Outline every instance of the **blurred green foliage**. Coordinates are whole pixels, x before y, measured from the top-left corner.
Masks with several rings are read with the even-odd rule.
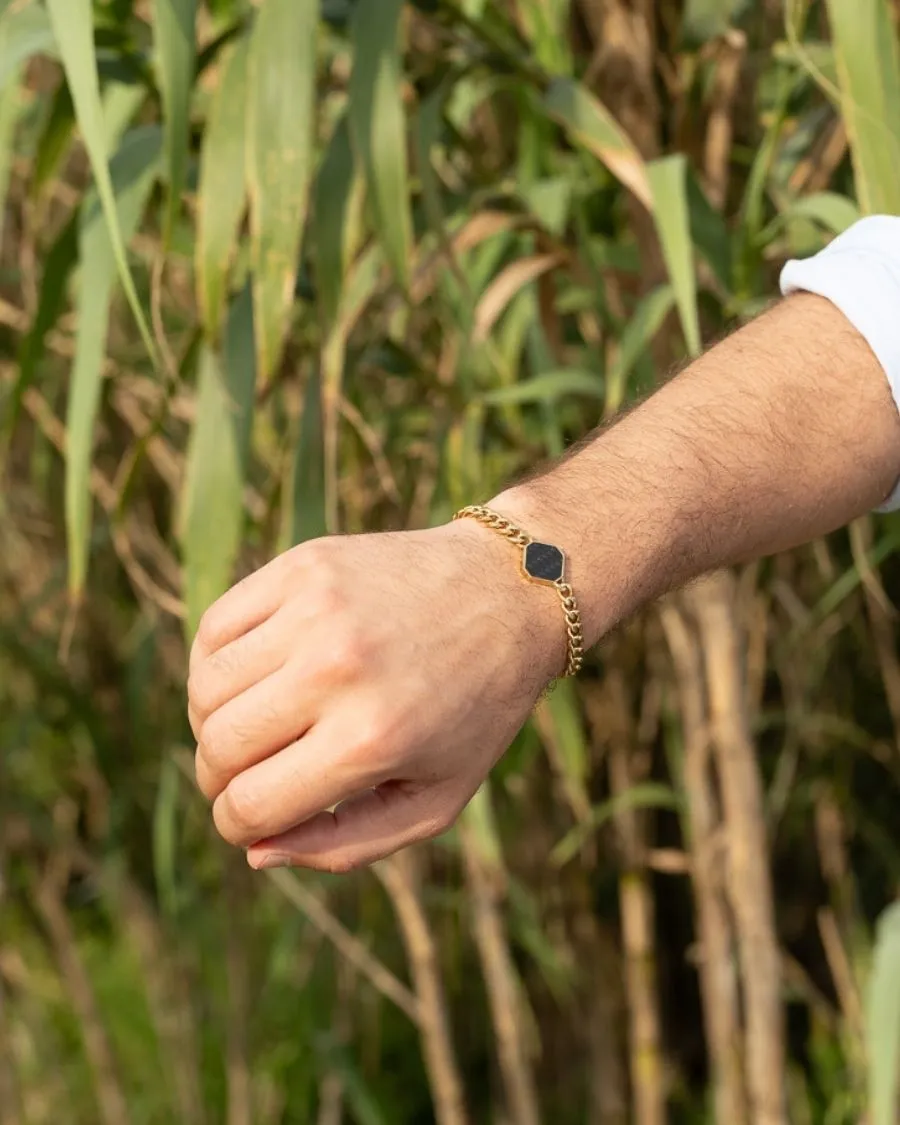
[[[421,0],[0,0],[0,457],[0,1125],[210,1125],[471,1123],[637,1125],[717,1120],[701,1009],[702,975],[683,762],[687,716],[654,610],[627,627],[540,710],[449,838],[353,878],[255,877],[218,842],[192,782],[184,694],[185,648],[203,610],[236,578],[290,545],[322,534],[429,525],[567,445],[772,299],[783,260],[815,251],[866,211],[899,209],[900,103],[895,7],[886,0],[659,0]],[[900,996],[896,906],[874,927],[899,885],[900,671],[895,653],[896,523],[882,518],[738,575],[744,694],[765,796],[787,1022],[786,1121],[824,1125],[895,1122]],[[637,1009],[649,1011],[650,1047],[637,1041]],[[631,748],[625,786],[614,766],[618,744]],[[638,901],[643,930],[625,924],[629,902]],[[634,984],[627,971],[639,954],[649,971]],[[746,1100],[743,1121],[772,1125]]]

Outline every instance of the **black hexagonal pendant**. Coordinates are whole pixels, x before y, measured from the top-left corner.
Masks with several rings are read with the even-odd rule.
[[[565,557],[562,551],[553,545],[537,542],[532,542],[525,547],[523,557],[523,568],[526,574],[535,581],[553,584],[563,580],[565,571]]]

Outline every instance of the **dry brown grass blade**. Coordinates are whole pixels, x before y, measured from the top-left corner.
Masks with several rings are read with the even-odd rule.
[[[447,240],[447,246],[424,256],[414,272],[410,293],[413,304],[420,304],[431,294],[446,264],[448,253],[455,262],[459,255],[478,246],[498,234],[515,229],[523,224],[522,218],[508,212],[488,210],[477,212],[467,220],[454,235]]]
[[[742,1064],[742,1040],[738,979],[735,965],[734,944],[725,891],[725,866],[721,843],[721,816],[712,775],[712,748],[707,713],[705,680],[702,657],[695,629],[676,599],[669,599],[661,606],[661,620],[673,662],[681,709],[683,733],[683,784],[688,807],[688,838],[699,943],[698,969],[706,1035],[712,1070],[716,1125],[748,1125],[749,1113]]]
[[[405,1013],[412,1022],[419,1024],[422,1017],[421,1007],[417,998],[353,935],[340,923],[315,894],[291,871],[276,870],[269,873],[269,877],[290,902],[303,912],[309,919],[332,943],[339,954],[344,958],[383,995]]]
[[[94,989],[77,944],[76,937],[63,899],[65,884],[68,878],[69,859],[56,856],[51,858],[46,874],[35,895],[34,903],[47,931],[64,989],[77,1018],[85,1056],[90,1068],[97,1107],[99,1125],[128,1125],[132,1120],[126,1095],[120,1081],[112,1048]]]
[[[327,1067],[319,1082],[319,1091],[317,1125],[344,1125],[345,1087],[344,1078],[337,1068]],[[338,967],[337,980],[337,1002],[332,1025],[332,1033],[338,1043],[343,1044],[349,1039],[353,1032],[352,1019],[353,1011],[354,985],[353,974],[345,963]]]
[[[721,38],[716,48],[716,71],[710,96],[710,113],[705,137],[704,168],[710,202],[717,208],[723,208],[727,197],[734,127],[733,114],[743,61],[747,50],[747,37],[742,31],[730,30]]]
[[[862,1002],[855,979],[850,959],[833,910],[827,907],[820,910],[817,919],[819,932],[843,1016],[855,1041],[861,1044],[865,1042],[865,1020]]]
[[[587,1125],[624,1125],[629,1119],[630,1107],[626,1034],[627,1012],[621,951],[614,927],[596,914],[593,907],[593,866],[573,863],[563,869],[561,891],[565,896],[570,914],[569,937],[572,958],[578,969],[577,999],[574,1010],[579,1027],[583,1028],[588,1079],[586,1118]]]
[[[382,490],[386,498],[398,504],[402,501],[397,483],[384,449],[384,445],[376,432],[359,411],[344,395],[339,395],[338,408],[341,414],[353,428],[371,456],[378,475]]]
[[[850,528],[850,539],[854,562],[860,575],[863,594],[871,627],[874,646],[886,698],[892,719],[896,746],[900,753],[900,661],[897,654],[896,619],[897,613],[886,593],[880,577],[869,561],[869,553],[873,545],[873,530],[871,517],[865,517],[854,522]]]
[[[163,931],[158,917],[144,893],[132,880],[125,878],[114,882],[111,891],[123,931],[135,951],[144,981],[148,1005],[162,1059],[172,1084],[179,1125],[204,1125],[207,1120],[202,1092],[199,1085],[200,1053],[196,1020],[191,1005],[184,968],[173,954],[170,941]]]
[[[784,1083],[785,1047],[781,994],[780,955],[774,921],[774,900],[769,863],[762,782],[749,726],[745,680],[741,657],[743,644],[736,618],[734,575],[720,571],[699,582],[686,596],[696,617],[705,665],[710,727],[727,826],[728,856],[728,895],[734,919],[741,969],[741,980],[746,1031],[746,1075],[752,1125],[787,1125]]]
[[[415,986],[420,1015],[418,1023],[437,1125],[466,1125],[469,1120],[462,1080],[451,1037],[448,1012],[437,946],[422,903],[419,890],[418,853],[414,850],[408,850],[376,865],[375,870],[394,906]]]
[[[459,828],[469,890],[474,933],[486,986],[511,1125],[539,1125],[541,1119],[538,1096],[526,1043],[526,1021],[522,1018],[515,971],[503,922],[504,874],[484,856],[472,829],[463,822]]]
[[[619,880],[619,901],[629,1025],[629,1052],[635,1125],[664,1125],[667,1117],[656,963],[655,906],[645,860],[650,847],[647,816],[627,807],[615,816],[623,867]],[[622,668],[612,668],[600,689],[585,693],[585,704],[595,741],[607,744],[611,795],[618,799],[646,778],[649,755],[638,743],[635,720],[630,711]]]
[[[788,181],[791,191],[798,195],[812,194],[825,190],[830,183],[835,173],[847,154],[849,143],[846,127],[842,119],[836,118],[829,128],[818,138],[809,155],[797,163]]]
[[[114,520],[112,527],[114,545],[123,567],[138,594],[142,595],[164,612],[182,620],[186,614],[183,602],[163,586],[146,568],[138,556],[153,559],[161,575],[178,576],[180,570],[171,553],[148,522],[133,516],[123,526]],[[65,427],[41,394],[34,388],[29,388],[23,395],[23,405],[49,442],[64,456],[67,444]],[[98,468],[93,467],[90,476],[91,491],[106,513],[114,518],[118,510],[119,493],[115,487]],[[9,373],[4,369],[0,374],[9,381]]]
[[[6,992],[2,974],[0,974],[0,1125],[22,1125],[21,1112],[21,1103],[18,1090],[18,1084],[12,1061],[13,1057],[10,1039]],[[0,897],[4,893],[0,889]]]
[[[248,935],[245,921],[251,908],[249,879],[251,874],[241,853],[231,852],[224,857],[224,882],[227,919],[225,946],[227,1031],[226,1042],[227,1125],[255,1125],[250,1047],[247,1031],[251,1013],[250,982],[248,976]]]
[[[848,828],[845,817],[830,785],[823,782],[815,796],[815,838],[821,871],[829,890],[830,904],[817,912],[818,929],[850,1043],[851,1063],[860,1089],[865,1085],[866,1024],[863,1000],[852,952],[862,928],[858,910],[855,880],[848,851]]]
[[[336,950],[353,969],[368,981],[378,992],[397,1006],[414,1023],[418,1025],[422,1017],[419,1001],[401,981],[356,937],[336,918],[315,892],[302,881],[294,871],[282,869],[267,871],[267,878],[297,909],[301,910],[316,929],[333,944]],[[193,787],[194,769],[192,755],[185,750],[177,750],[174,755],[176,765],[183,776]]]
[[[581,777],[575,775],[574,771],[567,767],[565,751],[562,738],[555,718],[547,700],[539,701],[532,715],[532,720],[540,735],[545,751],[550,762],[561,791],[575,819],[579,824],[588,822],[592,813],[590,799]],[[585,847],[593,853],[593,845],[589,840]]]
[[[561,265],[565,259],[564,255],[553,253],[535,255],[517,260],[502,270],[483,294],[476,308],[473,338],[476,343],[482,343],[487,340],[500,317],[518,293],[532,282]]]
[[[319,1085],[317,1125],[343,1125],[344,1119],[344,1085],[341,1076],[335,1071],[329,1070],[320,1081]]]

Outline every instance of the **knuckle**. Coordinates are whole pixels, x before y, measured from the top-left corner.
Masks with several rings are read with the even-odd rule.
[[[205,759],[212,768],[219,772],[227,770],[232,756],[231,749],[232,739],[230,726],[222,716],[222,712],[216,712],[203,723],[200,730],[199,742],[202,748]]]
[[[319,616],[338,620],[348,607],[348,593],[331,561],[318,567],[310,587],[310,595],[315,611]]]
[[[207,660],[208,675],[216,677],[227,677],[232,675],[240,669],[243,663],[242,654],[243,646],[237,643],[231,643],[215,651]]]
[[[356,678],[366,665],[369,649],[365,636],[360,628],[345,624],[334,629],[329,639],[323,663],[331,678],[343,681]]]
[[[346,590],[341,580],[339,569],[339,555],[332,540],[318,539],[306,543],[295,549],[294,566],[301,573],[305,599],[312,604],[319,614],[336,613],[346,604]]]
[[[189,724],[196,741],[199,740],[199,735],[202,721],[199,713],[189,697],[187,707],[187,715]]]
[[[264,802],[257,789],[238,779],[228,785],[217,801],[215,815],[217,827],[225,839],[234,844],[253,842],[266,836]]]
[[[289,553],[288,560],[291,568],[301,572],[307,581],[311,576],[318,577],[330,569],[332,558],[332,553],[329,542],[325,537],[308,541],[296,547]]]
[[[206,799],[211,802],[217,798],[221,790],[221,785],[216,784],[216,777],[213,771],[202,752],[199,748],[194,757],[194,771],[197,788]]]
[[[362,713],[357,720],[352,752],[354,758],[381,760],[392,751],[394,740],[392,732],[393,724],[389,711],[380,705]]]
[[[343,612],[347,610],[347,598],[346,594],[335,577],[330,574],[324,576],[317,581],[312,592],[312,604],[318,617],[334,620],[338,620]]]
[[[197,631],[195,643],[201,650],[212,652],[220,648],[225,636],[225,622],[217,603],[205,611],[201,618]]]
[[[209,715],[215,708],[217,691],[216,680],[207,663],[205,663],[191,672],[188,681],[188,694],[189,702],[195,713],[200,716]]]

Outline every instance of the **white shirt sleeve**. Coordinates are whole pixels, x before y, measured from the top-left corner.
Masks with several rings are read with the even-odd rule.
[[[883,368],[896,403],[900,410],[900,217],[873,216],[861,220],[837,237],[823,250],[809,259],[788,261],[781,275],[781,291],[785,295],[798,291],[807,291],[826,297],[841,311],[866,340]],[[900,510],[900,481],[893,492],[879,511]]]

